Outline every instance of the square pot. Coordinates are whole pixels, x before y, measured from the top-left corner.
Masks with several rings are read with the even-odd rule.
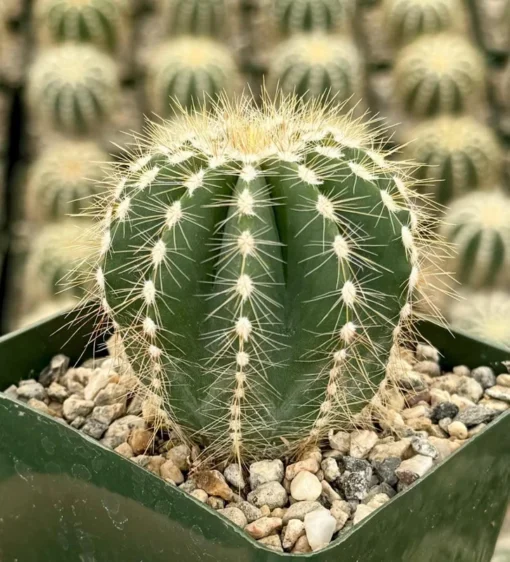
[[[283,554],[268,550],[205,505],[74,429],[0,394],[0,560],[7,562],[147,562],[270,562],[305,559],[322,562],[490,562],[506,508],[510,487],[510,414],[505,414],[418,481],[322,551],[304,555]],[[68,328],[69,317],[57,316],[31,328],[6,336],[0,340],[0,389],[35,375],[58,353],[65,353],[75,362],[92,356],[93,348],[88,344],[92,326],[83,324],[78,328]],[[420,331],[444,354],[445,364],[490,365],[502,371],[501,363],[510,357],[510,353],[430,324],[423,324]]]

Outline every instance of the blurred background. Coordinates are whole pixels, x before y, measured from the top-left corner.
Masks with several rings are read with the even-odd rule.
[[[283,90],[327,102],[333,98],[362,120],[368,111],[386,121],[384,144],[389,151],[405,146],[395,157],[416,160],[425,166],[416,171],[417,190],[428,194],[446,215],[440,234],[457,249],[456,257],[438,257],[422,273],[430,289],[430,310],[438,309],[455,328],[510,348],[510,198],[508,194],[510,163],[510,0],[0,0],[0,324],[4,333],[71,306],[75,298],[88,292],[79,271],[86,268],[98,242],[83,237],[78,245],[74,241],[89,226],[88,209],[106,180],[104,163],[121,159],[124,149],[134,140],[126,133],[143,131],[144,116],[174,117],[177,101],[186,108],[205,100],[210,104],[223,89],[231,96],[249,87],[257,99],[263,83],[272,95],[278,83]],[[502,545],[497,561],[510,560]]]

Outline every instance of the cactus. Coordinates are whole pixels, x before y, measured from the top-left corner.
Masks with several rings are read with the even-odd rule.
[[[401,50],[396,62],[394,76],[395,91],[403,107],[409,112],[417,116],[431,116],[447,113],[451,114],[475,112],[485,96],[485,71],[484,62],[479,52],[462,36],[440,34],[421,38]]]
[[[185,35],[220,38],[224,35],[231,9],[233,9],[233,4],[227,0],[159,0],[157,7],[165,23],[165,27],[170,36],[174,37],[180,35]]]
[[[97,147],[94,143],[81,141],[71,142],[67,141],[54,144],[34,163],[30,171],[25,194],[26,220],[37,222],[44,222],[51,221],[71,215],[84,214],[87,208],[93,207],[94,198],[101,192],[101,180],[105,179],[103,165],[109,160],[108,155]]]
[[[510,324],[508,320],[510,316],[510,295],[501,291],[494,292],[466,293],[460,295],[461,300],[452,305],[448,315],[451,325],[454,329],[465,332],[472,337],[497,344],[504,347],[510,351]]]
[[[421,35],[430,34],[435,34],[445,31],[463,30],[466,15],[461,0],[384,0],[382,8],[388,35],[397,47],[414,40]]]
[[[406,155],[411,159],[425,165],[419,168],[417,175],[420,180],[425,180],[423,187],[433,194],[437,202],[442,205],[467,192],[478,189],[491,189],[498,184],[502,170],[503,155],[496,136],[490,128],[469,117],[450,117],[446,116],[426,122],[411,130],[409,136],[413,141],[407,146]]]
[[[354,9],[354,2],[350,0],[273,0],[273,15],[281,35],[288,36],[308,32],[333,32],[350,30]]]
[[[462,284],[477,288],[481,287],[500,286],[510,287],[510,197],[498,192],[491,193],[473,193],[465,196],[452,204],[445,221],[441,228],[442,233],[446,240],[456,246],[457,254],[453,259],[453,264],[450,268]]]
[[[67,133],[86,133],[98,128],[107,120],[119,93],[119,83],[115,63],[107,56],[88,45],[64,45],[44,51],[37,59],[29,73],[28,102],[32,113],[57,130]]]
[[[354,43],[348,38],[318,34],[297,36],[284,42],[277,49],[271,62],[267,81],[269,90],[274,92],[278,88],[288,94],[294,93],[306,99],[313,98],[321,98],[325,103],[334,98],[336,102],[349,102],[346,107],[353,107],[363,95],[364,89],[364,76],[362,59]]]
[[[34,238],[28,253],[24,273],[24,295],[30,307],[37,305],[46,300],[57,298],[61,299],[78,298],[88,294],[91,288],[89,272],[98,249],[96,236],[90,235],[93,231],[89,224],[78,224],[74,221],[68,220],[44,227]]]
[[[117,52],[122,39],[127,34],[128,18],[129,14],[126,0],[55,0],[37,0],[35,7],[36,24],[42,36],[47,37],[53,42],[71,41],[81,43],[90,43],[99,48],[111,52]]]
[[[159,115],[167,117],[174,113],[177,105],[187,108],[202,105],[211,106],[223,90],[230,94],[239,87],[241,80],[234,60],[227,48],[220,44],[207,39],[184,38],[176,41],[167,42],[158,48],[149,62],[146,90],[148,103],[151,109]]]
[[[396,342],[411,326],[413,292],[418,279],[421,258],[416,241],[423,237],[421,211],[407,185],[407,165],[389,162],[377,149],[378,143],[363,125],[339,114],[336,106],[322,110],[318,103],[299,104],[291,98],[254,108],[250,100],[222,101],[215,111],[184,116],[167,127],[151,127],[144,147],[118,169],[117,184],[103,205],[101,257],[94,276],[99,299],[122,339],[133,367],[159,411],[164,411],[171,428],[207,443],[210,457],[249,458],[287,442],[291,450],[326,437],[329,429],[347,421],[370,400],[384,376],[385,363]]]

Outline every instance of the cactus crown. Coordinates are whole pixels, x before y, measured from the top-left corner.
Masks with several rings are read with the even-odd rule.
[[[467,195],[452,204],[442,228],[444,237],[451,243],[456,245],[458,252],[452,268],[460,282],[475,288],[494,285],[507,286],[510,279],[510,199],[502,193],[494,192],[492,193],[475,193]]]
[[[180,35],[219,37],[223,35],[228,22],[229,12],[233,8],[233,4],[228,0],[159,0],[159,9],[165,22],[165,26],[168,31],[170,36],[174,37]]]
[[[508,294],[499,290],[494,292],[470,293],[461,294],[462,300],[453,304],[449,313],[449,317],[452,327],[457,330],[463,331],[474,337],[501,345],[510,350],[510,325],[508,321],[510,314],[510,298]]]
[[[119,91],[118,75],[114,61],[92,47],[85,45],[66,45],[53,48],[43,52],[36,60],[29,73],[28,100],[30,108],[34,115],[41,118],[58,130],[68,133],[86,133],[100,126],[112,109]]]
[[[348,102],[345,107],[352,107],[358,103],[363,94],[364,84],[363,62],[355,45],[350,39],[343,37],[335,37],[319,34],[295,36],[282,43],[275,53],[270,66],[268,78],[268,88],[274,92],[278,87],[286,94],[296,93],[300,98],[320,98],[326,102],[334,98],[336,102]]]
[[[74,221],[63,221],[44,227],[33,240],[26,262],[24,275],[25,279],[25,288],[24,293],[31,305],[39,305],[42,301],[58,297],[68,301],[70,297],[81,297],[91,289],[90,278],[90,269],[98,250],[98,236],[84,236],[83,232],[93,232],[89,224],[77,226]]]
[[[158,407],[162,421],[183,434],[207,442],[210,456],[246,458],[274,448],[295,448],[326,437],[329,429],[344,424],[370,401],[383,377],[390,352],[411,327],[413,295],[419,277],[422,212],[413,202],[405,165],[389,162],[363,124],[339,115],[337,106],[326,109],[290,98],[256,108],[247,100],[220,103],[215,111],[184,116],[169,126],[152,126],[143,148],[117,170],[117,184],[103,207],[101,260],[94,276],[102,307],[123,340],[126,352],[148,395]]]
[[[109,160],[108,155],[91,142],[65,142],[61,141],[53,145],[35,162],[30,171],[25,196],[26,219],[30,221],[44,222],[83,213],[94,204],[93,198],[101,192],[101,182],[104,178],[103,166]]]
[[[308,32],[325,32],[344,31],[349,29],[354,11],[354,4],[352,0],[273,0],[273,7],[274,17],[281,34],[286,36]]]
[[[434,195],[437,202],[442,205],[447,203],[452,199],[469,191],[481,188],[492,189],[499,180],[502,167],[502,152],[495,134],[490,128],[470,117],[443,117],[429,121],[411,130],[410,135],[413,140],[408,146],[406,152],[410,158],[426,166],[421,167],[418,174],[419,178],[427,180],[426,186]]]
[[[396,90],[406,110],[418,116],[429,116],[445,113],[454,114],[476,110],[485,93],[485,73],[484,62],[480,54],[470,42],[461,36],[444,34],[421,38],[409,45],[400,52],[396,62],[394,77]]]
[[[125,0],[38,0],[35,7],[37,24],[42,33],[49,35],[50,39],[55,42],[72,41],[90,43],[104,50],[112,52],[118,48],[121,36],[125,31],[128,12],[128,6]]]
[[[237,90],[241,82],[235,61],[227,48],[216,42],[206,39],[184,38],[179,40],[168,42],[158,48],[149,62],[146,90],[149,105],[153,111],[162,116],[169,116],[179,107],[190,108],[200,105],[210,107],[223,91],[231,94]]]
[[[383,9],[389,36],[395,44],[400,46],[414,40],[421,35],[439,33],[444,31],[461,30],[465,20],[464,8],[460,0],[384,0]]]

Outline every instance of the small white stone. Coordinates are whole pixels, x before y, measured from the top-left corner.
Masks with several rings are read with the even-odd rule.
[[[351,437],[350,454],[351,457],[362,459],[366,458],[378,441],[378,436],[374,431],[366,430],[360,430],[352,433]]]
[[[286,550],[290,550],[294,546],[298,539],[305,533],[304,526],[304,522],[297,519],[291,519],[287,524],[283,538],[283,548]]]
[[[322,492],[322,486],[317,476],[307,471],[302,471],[292,480],[290,488],[292,497],[298,501],[313,501],[319,498]]]
[[[247,524],[247,519],[243,512],[239,509],[235,507],[226,507],[228,508],[218,510],[218,513],[222,515],[243,529]]]
[[[375,511],[375,508],[365,504],[361,504],[357,506],[355,514],[354,513],[353,524],[355,525]]]
[[[349,433],[341,431],[335,433],[331,432],[329,436],[329,441],[331,448],[339,452],[344,455],[349,453],[350,449],[350,443],[351,437]]]
[[[463,423],[458,421],[455,421],[448,425],[448,432],[450,436],[461,440],[465,440],[468,436],[468,432],[467,428]]]
[[[278,459],[274,460],[263,460],[251,464],[249,470],[250,475],[249,480],[251,489],[253,490],[259,486],[268,482],[282,482],[284,475],[284,467],[282,461]]]
[[[313,551],[319,550],[325,547],[330,543],[338,523],[328,510],[316,510],[306,515],[304,521],[306,536]]]

